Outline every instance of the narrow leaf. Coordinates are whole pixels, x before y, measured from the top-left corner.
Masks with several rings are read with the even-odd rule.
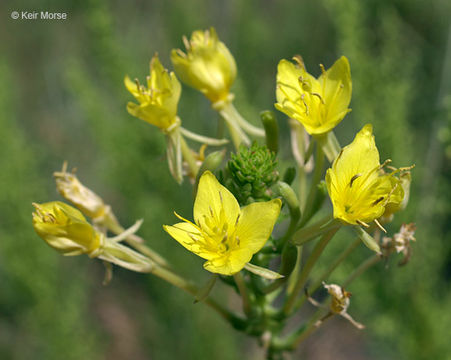
[[[359,226],[354,227],[359,237],[366,246],[371,250],[379,254],[381,253],[381,250],[379,245],[376,240],[363,229]]]
[[[207,298],[216,282],[216,279],[219,277],[215,274],[213,274],[205,285],[200,289],[196,295],[194,302],[195,303],[203,301],[206,297]]]
[[[247,264],[243,267],[247,270],[252,273],[260,276],[267,279],[272,280],[283,278],[284,276],[276,272],[270,270],[250,263],[245,263]]]

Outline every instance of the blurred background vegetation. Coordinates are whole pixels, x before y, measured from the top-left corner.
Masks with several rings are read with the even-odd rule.
[[[318,332],[298,353],[305,359],[450,359],[451,297],[451,208],[451,36],[450,25],[451,3],[447,0],[210,1],[206,0],[149,1],[65,0],[8,0],[0,2],[0,310],[0,359],[259,359],[262,355],[255,343],[236,333],[209,310],[157,278],[116,269],[112,284],[102,287],[103,265],[86,257],[62,258],[37,237],[31,226],[32,203],[59,199],[51,175],[65,160],[78,169],[79,178],[111,204],[123,224],[129,226],[138,218],[146,219],[139,233],[156,249],[173,261],[178,271],[192,274],[199,283],[208,279],[201,267],[201,260],[182,249],[162,231],[161,223],[173,224],[173,209],[182,214],[191,214],[190,185],[178,186],[169,176],[164,155],[164,139],[157,129],[128,115],[124,107],[131,98],[123,86],[124,74],[144,79],[151,56],[158,51],[164,65],[170,68],[169,49],[181,46],[181,36],[213,25],[236,58],[240,75],[233,89],[238,109],[257,124],[258,111],[273,108],[277,61],[301,53],[309,70],[318,76],[320,62],[329,67],[342,53],[350,59],[354,90],[351,112],[335,131],[342,144],[349,143],[358,129],[367,122],[373,123],[381,158],[392,158],[396,166],[415,164],[410,202],[407,210],[397,216],[389,231],[395,232],[402,222],[416,222],[418,228],[412,261],[405,267],[396,267],[396,262],[378,265],[350,286],[354,295],[349,313],[368,326],[362,333],[341,319],[335,319]],[[215,133],[217,117],[203,96],[184,86],[179,112],[187,128],[211,134]],[[12,11],[63,11],[69,15],[66,21],[11,20]],[[332,280],[339,281],[370,253],[362,245],[346,265],[339,268]],[[351,239],[346,233],[332,242],[323,261]],[[283,115],[279,114],[282,147],[288,148],[287,124]],[[219,287],[215,291],[227,301],[236,301]]]

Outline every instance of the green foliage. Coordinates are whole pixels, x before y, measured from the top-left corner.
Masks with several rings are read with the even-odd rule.
[[[102,289],[103,266],[86,258],[62,258],[50,249],[34,234],[31,225],[31,201],[58,200],[50,174],[65,160],[78,168],[79,177],[111,204],[125,227],[139,218],[146,219],[140,233],[154,248],[169,258],[181,272],[201,268],[199,260],[184,251],[160,229],[162,223],[173,223],[172,211],[190,213],[192,198],[186,185],[179,186],[170,178],[164,156],[164,139],[158,130],[129,116],[124,107],[130,98],[122,83],[123,76],[145,78],[152,53],[158,50],[164,66],[169,67],[169,49],[182,46],[181,36],[199,28],[216,26],[221,39],[228,45],[237,60],[239,80],[233,89],[238,109],[257,124],[259,111],[273,104],[277,60],[301,53],[310,72],[319,74],[318,62],[328,67],[341,54],[350,59],[353,84],[352,111],[336,130],[343,145],[350,142],[357,128],[371,121],[382,158],[390,156],[397,167],[415,163],[410,204],[388,229],[393,234],[402,222],[416,221],[418,230],[412,261],[401,269],[395,263],[381,264],[351,285],[353,296],[350,312],[367,326],[368,335],[359,337],[340,321],[335,322],[370,359],[443,359],[449,354],[451,254],[449,135],[450,54],[449,15],[451,8],[449,1],[394,0],[296,2],[222,1],[112,2],[93,0],[87,2],[47,0],[38,5],[44,9],[56,7],[69,14],[67,22],[17,21],[8,18],[13,4],[1,2],[0,121],[1,142],[0,173],[0,312],[2,316],[0,336],[0,359],[101,359],[105,358],[208,359],[258,358],[256,352],[211,312],[193,304],[191,298],[153,278],[117,270],[111,286]],[[206,100],[184,86],[179,109],[185,127],[204,133],[215,134],[217,119]],[[267,174],[249,180],[246,169],[232,181],[253,184],[241,201],[264,196],[263,184],[273,181],[273,166]],[[362,245],[329,279],[340,282],[370,252]],[[333,257],[353,240],[345,232],[329,244],[317,270],[325,269]],[[288,125],[278,113],[280,132],[279,146],[282,166],[289,148]],[[331,352],[350,359],[357,350],[336,346]],[[35,4],[28,0],[13,3],[17,10],[31,10]],[[232,169],[242,169],[242,159],[234,158]],[[198,270],[195,278],[206,282],[206,274]]]

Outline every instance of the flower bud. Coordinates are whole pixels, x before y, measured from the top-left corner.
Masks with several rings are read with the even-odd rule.
[[[184,42],[186,49],[186,54],[179,49],[172,49],[171,58],[176,73],[181,80],[188,85],[200,91],[213,103],[220,101],[227,101],[229,97],[229,90],[235,79],[237,70],[235,61],[232,55],[223,42],[219,41],[218,37],[214,28],[210,28],[209,30],[203,31],[198,30],[193,32],[189,41],[184,37]]]
[[[56,201],[42,204],[32,203],[36,210],[33,214],[33,225],[36,233],[52,247],[66,256],[86,254],[91,255],[99,249],[103,240],[102,236],[99,232],[95,231],[91,224],[88,223],[80,211],[64,203]]]

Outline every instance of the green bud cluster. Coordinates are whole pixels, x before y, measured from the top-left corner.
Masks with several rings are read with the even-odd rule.
[[[242,146],[236,154],[232,154],[225,171],[221,175],[224,184],[234,195],[242,206],[257,201],[267,201],[274,197],[273,194],[269,188],[279,180],[279,174],[276,168],[277,164],[276,155],[265,146],[254,142],[250,148]]]

